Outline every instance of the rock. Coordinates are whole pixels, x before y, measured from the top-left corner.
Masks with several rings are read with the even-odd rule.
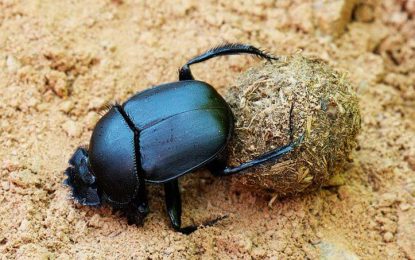
[[[399,206],[402,211],[406,211],[410,209],[411,207],[411,205],[406,203],[401,203],[403,204],[399,204],[401,205]]]
[[[386,232],[383,236],[383,240],[386,242],[390,242],[393,241],[394,235],[390,232]]]
[[[9,181],[16,185],[21,187],[23,188],[27,188],[32,185],[39,183],[39,181],[38,177],[29,170],[28,169],[24,169],[19,171],[11,172],[9,176]]]
[[[47,81],[46,84],[56,95],[62,98],[69,96],[69,85],[68,83],[66,74],[63,72],[55,70],[51,70],[45,76]]]
[[[342,186],[340,187],[339,187],[338,191],[338,195],[341,200],[346,200],[353,196],[351,190],[349,186]]]
[[[321,243],[318,246],[320,249],[321,254],[320,259],[323,260],[335,259],[338,260],[358,260],[359,258],[355,253],[344,248],[339,245],[329,242],[325,241]]]
[[[354,18],[359,22],[363,22],[368,23],[373,21],[374,19],[374,10],[373,6],[363,3],[361,4],[359,4],[355,9],[354,14]]]
[[[405,8],[408,13],[413,16],[415,15],[415,0],[407,0],[406,3]]]
[[[406,255],[410,259],[415,259],[415,218],[414,220],[415,212],[415,207],[411,207],[410,209],[406,210],[398,210],[398,228],[396,237],[398,245],[402,248]]]
[[[345,184],[345,177],[341,174],[336,174],[330,178],[327,183],[322,186],[324,187],[332,187],[341,186]]]
[[[36,106],[36,110],[40,112],[44,112],[48,110],[49,106],[49,104],[45,103],[38,103]]]
[[[103,41],[102,40],[101,45],[105,50],[109,50],[111,52],[115,52],[117,47],[116,46],[114,43],[107,41]]]
[[[379,207],[389,207],[393,205],[393,204],[397,202],[398,198],[396,194],[392,193],[386,193],[382,195],[379,200]]]
[[[287,241],[282,238],[283,239],[274,239],[268,243],[270,244],[269,245],[270,249],[272,249],[278,252],[283,252],[287,246],[288,245]]]
[[[91,111],[85,116],[84,121],[84,125],[86,125],[89,130],[91,130],[93,129],[100,118],[99,114],[93,111]]]
[[[1,184],[1,186],[4,191],[8,191],[10,189],[10,185],[8,181],[2,181]]]
[[[356,55],[360,55],[363,53],[375,55],[375,50],[389,34],[389,29],[383,24],[379,22],[370,23],[354,22],[348,25],[348,31],[343,36],[338,39],[338,44],[343,44],[347,48],[352,48]]]
[[[306,2],[302,3],[298,3],[298,4],[293,6],[289,11],[290,15],[293,19],[292,20],[292,25],[301,30],[305,32],[309,33],[314,31],[312,8],[310,4]]]
[[[88,225],[88,226],[96,228],[101,228],[103,225],[101,218],[99,214],[94,214],[90,219]]]
[[[415,171],[415,155],[411,155],[409,156],[405,156],[405,158],[404,158],[407,162],[410,168],[414,171]]]
[[[356,61],[355,66],[352,67],[353,71],[356,76],[357,80],[359,80],[359,83],[375,83],[379,82],[383,79],[385,72],[385,68],[383,60],[381,56],[370,53],[362,55],[358,57]]]
[[[394,24],[394,25],[399,27],[404,25],[408,20],[408,14],[404,12],[398,11],[391,13],[390,16],[388,18],[390,23]]]
[[[253,254],[254,258],[258,258],[263,259],[265,256],[267,252],[263,248],[259,247],[255,247],[252,251],[252,256]]]
[[[348,22],[349,22],[352,14],[352,11],[356,3],[356,0],[335,0],[329,1],[319,0],[314,2],[314,11],[315,23],[322,32],[333,36],[337,36],[341,35],[344,31]]]
[[[32,243],[30,244],[23,245],[17,250],[16,254],[16,258],[19,259],[39,259],[43,260],[54,259],[54,255],[45,248],[39,245],[37,245]]]
[[[71,120],[67,120],[62,126],[63,130],[66,132],[69,137],[79,137],[82,132],[82,128],[77,125],[77,123]]]
[[[19,161],[15,158],[12,160],[7,160],[3,161],[2,167],[1,168],[6,170],[10,172],[15,171],[20,167]]]
[[[66,100],[62,102],[59,107],[59,110],[63,112],[68,113],[74,108],[74,105],[72,101],[70,100]]]
[[[248,237],[242,237],[238,242],[238,244],[243,250],[248,252],[251,251],[253,243],[252,245],[252,243],[251,239]]]
[[[8,55],[6,59],[6,65],[9,72],[15,72],[19,69],[21,68],[21,64],[19,60],[12,55]]]
[[[108,103],[106,99],[98,97],[95,97],[91,99],[88,105],[88,109],[91,110],[97,110],[101,109]]]

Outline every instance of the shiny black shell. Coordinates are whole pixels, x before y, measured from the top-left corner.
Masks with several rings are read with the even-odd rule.
[[[232,113],[227,103],[211,85],[200,81],[190,80],[170,83],[157,86],[134,95],[121,106],[111,108],[107,114],[97,123],[92,135],[89,150],[91,170],[97,178],[98,187],[106,194],[110,201],[118,203],[127,203],[136,195],[139,182],[138,175],[142,174],[147,182],[163,183],[176,178],[205,165],[219,155],[225,148],[231,136],[233,129],[233,118]]]

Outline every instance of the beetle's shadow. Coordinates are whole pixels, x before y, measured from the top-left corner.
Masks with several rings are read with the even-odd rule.
[[[247,189],[240,185],[235,185],[232,181],[232,177],[223,177],[219,178],[214,176],[207,170],[200,170],[194,173],[180,178],[180,186],[182,197],[182,211],[183,223],[195,225],[223,216],[235,217],[240,218],[244,216],[250,216],[254,214],[264,214],[277,212],[280,207],[290,207],[294,212],[296,207],[301,201],[315,199],[319,192],[313,192],[309,194],[300,194],[281,198],[273,199],[273,192],[258,188],[258,190]],[[144,226],[148,225],[152,226],[161,222],[165,223],[166,229],[169,229],[170,223],[166,217],[166,211],[163,185],[149,184],[147,186],[149,197],[150,212],[145,221]],[[89,224],[93,219],[94,215],[104,216],[112,222],[124,225],[128,222],[123,216],[121,211],[107,204],[96,206],[84,206],[75,202],[72,204],[79,210],[85,212],[85,219]],[[329,192],[336,193],[336,188],[321,190]],[[226,221],[221,221],[217,225],[226,225]]]
[[[240,214],[243,210],[248,214],[261,211],[268,207],[268,204],[273,194],[263,190],[254,191],[235,186],[232,181],[232,177],[216,177],[210,174],[209,170],[201,170],[180,179],[180,184],[182,191],[182,199],[184,219],[188,218],[193,219],[196,224],[212,218],[222,216]]]
[[[239,219],[243,218],[243,216],[251,216],[255,214],[263,215],[270,214],[278,214],[282,207],[290,211],[296,212],[300,206],[304,204],[304,201],[310,201],[314,202],[325,193],[337,194],[337,188],[323,189],[313,191],[306,193],[302,193],[289,196],[279,197],[274,196],[275,192],[258,187],[258,189],[249,189],[240,185],[235,185],[231,178],[234,178],[238,176],[217,178],[213,176],[206,170],[202,170],[196,173],[186,176],[181,179],[183,202],[183,211],[185,219],[191,218],[196,223],[214,217],[228,215],[232,218],[233,215]],[[316,203],[308,203],[312,205]]]

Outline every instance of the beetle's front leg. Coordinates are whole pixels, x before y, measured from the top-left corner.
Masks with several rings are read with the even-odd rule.
[[[137,203],[132,202],[123,210],[124,214],[127,219],[129,225],[132,225],[143,226],[145,217],[147,216],[148,212],[148,207],[144,208],[142,206],[135,204]]]
[[[90,171],[88,165],[88,153],[85,148],[79,147],[72,156],[69,161],[70,165],[65,171],[67,178],[63,183],[68,186],[72,189],[72,196],[74,200],[83,205],[92,206],[99,206],[101,203],[101,195],[98,191],[96,182],[95,177]]]
[[[134,224],[138,226],[142,226],[144,222],[145,217],[149,214],[149,209],[146,190],[145,186],[145,182],[142,183],[140,183],[137,196],[125,207],[123,211],[125,216],[127,220],[130,225]]]

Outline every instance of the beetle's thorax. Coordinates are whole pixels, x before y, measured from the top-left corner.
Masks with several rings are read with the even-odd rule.
[[[90,166],[96,177],[99,187],[106,196],[108,201],[113,204],[128,204],[137,195],[140,181],[141,166],[139,150],[139,132],[131,121],[128,116],[120,105],[115,105],[98,122],[94,130],[91,138],[89,151],[90,153]]]

